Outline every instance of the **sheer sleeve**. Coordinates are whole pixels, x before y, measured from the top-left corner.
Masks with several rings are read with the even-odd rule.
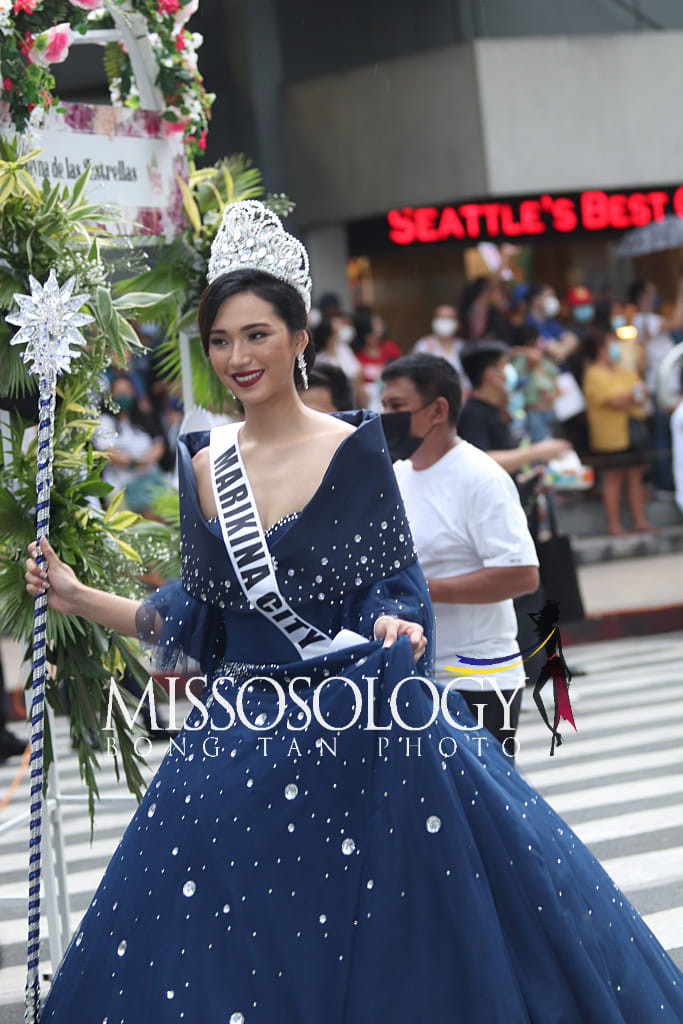
[[[219,609],[194,598],[185,589],[179,579],[163,585],[142,603],[136,613],[136,627],[139,640],[150,647],[152,658],[156,667],[163,670],[184,667],[188,659],[198,662],[205,673],[209,673],[220,660],[225,649],[225,630],[223,617]]]
[[[381,614],[393,615],[406,620],[419,623],[423,628],[428,641],[426,651],[416,666],[416,674],[431,676],[434,662],[433,643],[434,624],[432,607],[421,568],[416,563],[352,594],[345,600],[344,617],[346,627],[372,639],[375,623]]]

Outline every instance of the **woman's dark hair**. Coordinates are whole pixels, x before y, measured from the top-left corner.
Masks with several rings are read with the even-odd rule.
[[[244,268],[221,276],[205,289],[201,297],[198,314],[198,323],[204,352],[208,357],[209,345],[209,333],[221,306],[227,299],[242,293],[249,292],[272,305],[277,315],[283,320],[291,334],[307,329],[307,315],[303,299],[296,289],[268,273],[259,270]],[[307,370],[311,369],[315,356],[314,349],[309,337],[309,343],[303,353]],[[294,375],[297,389],[303,388],[303,381],[298,367],[295,361]]]
[[[471,339],[470,311],[473,305],[481,295],[488,283],[488,277],[483,275],[474,279],[466,284],[461,295],[458,306],[459,322],[459,329],[462,337],[466,339]]]
[[[439,397],[444,397],[448,404],[448,419],[452,426],[456,427],[460,415],[462,402],[462,389],[459,375],[456,369],[444,358],[426,353],[413,353],[392,361],[384,367],[381,377],[383,383],[403,377],[411,380],[425,405]]]
[[[372,311],[366,307],[362,307],[357,309],[353,319],[353,325],[357,335],[351,344],[352,350],[356,353],[363,351],[366,341],[367,336],[373,332],[373,325],[372,321],[373,317]]]
[[[331,402],[337,411],[346,411],[354,408],[351,386],[346,375],[338,366],[325,362],[316,362],[309,373],[309,386],[325,388],[329,391]]]
[[[638,306],[642,296],[648,287],[648,281],[642,278],[634,280],[629,286],[627,293],[627,299],[629,303]]]
[[[584,363],[592,363],[596,360],[608,337],[609,331],[594,325],[586,334],[582,340],[581,345],[581,356]]]
[[[595,309],[593,321],[593,326],[604,331],[611,331],[611,321],[612,301],[609,299],[600,299],[595,304]]]

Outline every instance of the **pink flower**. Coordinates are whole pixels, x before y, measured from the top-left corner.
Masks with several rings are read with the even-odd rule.
[[[186,42],[185,33],[183,29],[175,35],[174,39],[176,51],[180,52],[184,50],[186,46]]]
[[[70,0],[71,4],[83,10],[90,11],[97,9],[102,5],[103,0]]]
[[[198,10],[199,0],[189,0],[189,2],[178,8],[174,21],[177,29],[185,25],[191,16]]]
[[[155,208],[142,208],[138,210],[137,218],[138,222],[142,227],[143,234],[161,234],[163,230],[163,216],[160,210]]]
[[[71,38],[71,30],[67,24],[60,24],[38,34],[35,38],[34,43],[29,55],[29,60],[44,66],[50,64],[63,62],[68,55]]]
[[[13,87],[13,82],[11,78],[5,77],[3,80],[3,87],[5,91],[10,91]]]
[[[45,51],[45,57],[49,63],[56,63],[63,62],[68,55],[71,38],[71,32],[69,27],[66,23],[49,28],[47,34],[48,39]]]
[[[17,14],[23,12],[30,14],[34,12],[40,3],[40,0],[14,0],[13,9],[14,13]]]
[[[184,133],[186,128],[190,121],[190,115],[180,118],[176,121],[169,121],[164,119],[162,123],[166,134],[172,136]]]
[[[144,134],[150,137],[158,137],[161,131],[161,115],[159,114],[148,111],[141,111],[141,115],[144,125]]]
[[[158,0],[158,12],[162,14],[164,13],[175,14],[179,11],[181,5],[179,0]]]

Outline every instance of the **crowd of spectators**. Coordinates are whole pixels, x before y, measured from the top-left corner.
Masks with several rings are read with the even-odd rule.
[[[670,316],[663,316],[656,286],[647,280],[634,281],[623,299],[603,293],[597,301],[587,286],[571,287],[563,303],[550,285],[505,282],[498,272],[468,282],[458,303],[443,302],[436,306],[427,332],[415,341],[412,351],[444,358],[459,374],[464,402],[457,427],[459,436],[489,454],[515,480],[532,532],[537,540],[538,478],[543,466],[572,452],[595,468],[609,534],[626,533],[620,514],[625,489],[632,531],[652,531],[645,514],[645,487],[672,495],[683,513],[683,408],[680,363],[669,357],[676,343],[683,340],[683,277]],[[175,477],[175,448],[183,417],[182,403],[160,371],[157,350],[161,337],[156,325],[138,325],[145,352],[132,358],[125,369],[108,372],[108,393],[94,444],[109,455],[103,477],[123,494],[128,508],[153,517],[156,490]],[[384,368],[405,354],[391,338],[391,327],[371,308],[363,307],[346,314],[336,295],[328,294],[313,308],[309,326],[317,356],[302,400],[321,411],[332,412],[364,407],[381,412]],[[8,731],[0,707],[0,760],[20,753],[24,745]],[[657,379],[667,367],[674,379],[662,390]],[[399,451],[402,438],[393,438]]]
[[[595,469],[609,533],[626,532],[620,514],[624,492],[630,512],[630,530],[651,530],[645,514],[644,490],[674,492],[673,466],[682,444],[672,445],[670,421],[677,399],[663,407],[657,395],[657,371],[683,331],[683,278],[669,318],[662,316],[656,287],[649,281],[634,281],[623,301],[604,293],[596,300],[587,286],[573,286],[561,302],[553,288],[543,283],[506,282],[496,273],[469,282],[458,302],[441,302],[411,350],[443,357],[459,372],[465,400],[458,432],[491,455],[511,473],[564,457],[570,448]],[[154,351],[160,339],[153,326],[141,326],[140,335],[147,349],[126,368],[109,376],[111,400],[95,443],[110,454],[104,477],[124,493],[127,505],[136,511],[153,515],[153,494],[160,483],[173,476],[176,440],[182,417],[182,405],[159,373]],[[326,294],[313,310],[309,328],[317,355],[308,390],[302,397],[312,406],[327,412],[364,407],[382,411],[382,371],[387,364],[404,354],[391,337],[391,326],[371,308],[361,307],[347,314],[334,294]],[[678,491],[683,491],[683,471],[678,470]],[[678,380],[669,393],[680,397]]]
[[[627,533],[619,514],[624,491],[630,514],[630,530],[653,531],[645,516],[645,487],[660,495],[673,493],[676,463],[677,500],[683,512],[682,440],[670,432],[682,417],[672,415],[682,396],[678,370],[667,391],[674,397],[662,406],[656,382],[663,361],[683,335],[683,277],[669,318],[663,317],[655,284],[644,280],[633,282],[624,301],[603,292],[597,301],[586,285],[572,287],[562,302],[550,284],[507,283],[497,273],[469,282],[458,303],[442,303],[435,307],[429,330],[415,342],[413,350],[443,357],[460,373],[465,400],[459,426],[461,436],[487,451],[510,472],[560,458],[573,448],[583,462],[594,467],[609,534]],[[380,410],[382,368],[402,353],[390,337],[391,329],[369,308],[345,316],[334,296],[325,296],[333,313],[320,319],[313,333],[317,353],[316,368],[333,367],[347,375],[347,386],[337,377],[327,385],[319,376],[307,402],[327,410],[364,406]]]
[[[108,394],[103,407],[101,423],[94,437],[94,445],[108,454],[108,462],[102,474],[104,480],[112,485],[116,492],[123,490],[125,504],[132,510],[148,516],[154,516],[155,493],[167,483],[175,480],[175,458],[177,439],[183,417],[182,403],[160,371],[158,353],[162,333],[153,325],[140,325],[137,332],[145,347],[144,353],[131,358],[125,371],[111,368],[107,373]]]

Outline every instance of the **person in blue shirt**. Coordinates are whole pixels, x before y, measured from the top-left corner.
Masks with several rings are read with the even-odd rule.
[[[545,353],[559,365],[563,364],[570,355],[578,349],[579,339],[575,333],[563,327],[557,319],[560,309],[560,302],[552,287],[543,283],[537,283],[531,287],[528,297],[528,310],[527,321],[537,328],[543,341]]]

